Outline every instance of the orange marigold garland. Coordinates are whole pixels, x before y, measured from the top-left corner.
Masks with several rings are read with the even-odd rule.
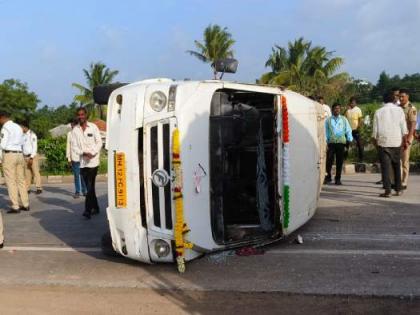
[[[187,225],[184,221],[183,204],[182,181],[182,174],[180,154],[180,148],[179,129],[174,129],[172,137],[172,165],[175,176],[173,184],[173,196],[175,208],[175,221],[174,234],[176,250],[176,260],[179,272],[181,273],[185,272],[185,260],[184,256],[185,252],[185,249],[191,249],[194,245],[184,240],[184,235],[189,232]]]

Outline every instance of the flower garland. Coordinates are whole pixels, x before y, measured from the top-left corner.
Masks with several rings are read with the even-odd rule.
[[[285,96],[281,96],[282,114],[283,139],[283,191],[283,224],[284,228],[288,228],[289,224],[290,214],[290,173],[289,150],[289,132],[290,134],[289,125],[289,118],[287,106],[287,101]]]
[[[190,249],[193,247],[192,243],[185,241],[184,236],[189,230],[184,220],[183,205],[182,182],[182,174],[180,154],[180,148],[179,129],[174,129],[172,137],[172,164],[175,177],[173,184],[173,198],[175,205],[175,224],[174,233],[176,252],[176,259],[179,273],[184,273],[186,268],[185,267],[185,259],[184,257],[185,249]]]

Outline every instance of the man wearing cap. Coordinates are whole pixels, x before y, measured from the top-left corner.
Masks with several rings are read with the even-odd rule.
[[[11,208],[7,213],[19,213],[20,210],[29,211],[29,201],[24,172],[25,164],[24,157],[22,152],[23,140],[23,132],[20,126],[12,121],[9,113],[0,110],[0,124],[2,127],[0,134],[1,139],[0,144],[0,151],[2,151],[1,159],[3,168],[4,175],[11,203]]]
[[[41,178],[39,168],[39,158],[37,152],[37,135],[33,131],[29,129],[29,121],[24,121],[20,123],[20,124],[24,133],[23,153],[25,158],[26,165],[25,169],[25,173],[27,188],[28,192],[30,192],[30,188],[33,179],[36,187],[36,194],[42,194],[42,189]]]
[[[405,116],[408,132],[406,144],[407,144],[405,148],[402,148],[401,156],[402,178],[401,177],[402,185],[402,190],[407,188],[409,174],[410,160],[410,153],[413,140],[415,136],[417,119],[417,112],[415,106],[410,103],[409,98],[409,91],[406,89],[400,89],[399,93],[400,107],[403,109]]]

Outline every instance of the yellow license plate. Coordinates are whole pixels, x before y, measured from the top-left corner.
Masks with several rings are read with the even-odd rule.
[[[121,152],[115,152],[114,158],[115,186],[115,202],[117,208],[125,208],[127,205],[127,198],[126,175],[126,166],[125,153]]]

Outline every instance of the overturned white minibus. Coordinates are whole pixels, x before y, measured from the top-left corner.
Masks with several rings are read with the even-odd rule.
[[[295,92],[266,86],[233,83],[216,80],[206,81],[175,81],[168,79],[152,79],[118,87],[107,87],[107,93],[97,93],[96,98],[108,98],[107,137],[106,147],[109,155],[107,216],[114,250],[124,256],[147,263],[177,262],[180,271],[184,270],[185,262],[206,253],[248,245],[261,245],[283,237],[298,229],[315,214],[323,177],[325,148],[323,112],[321,105]]]

